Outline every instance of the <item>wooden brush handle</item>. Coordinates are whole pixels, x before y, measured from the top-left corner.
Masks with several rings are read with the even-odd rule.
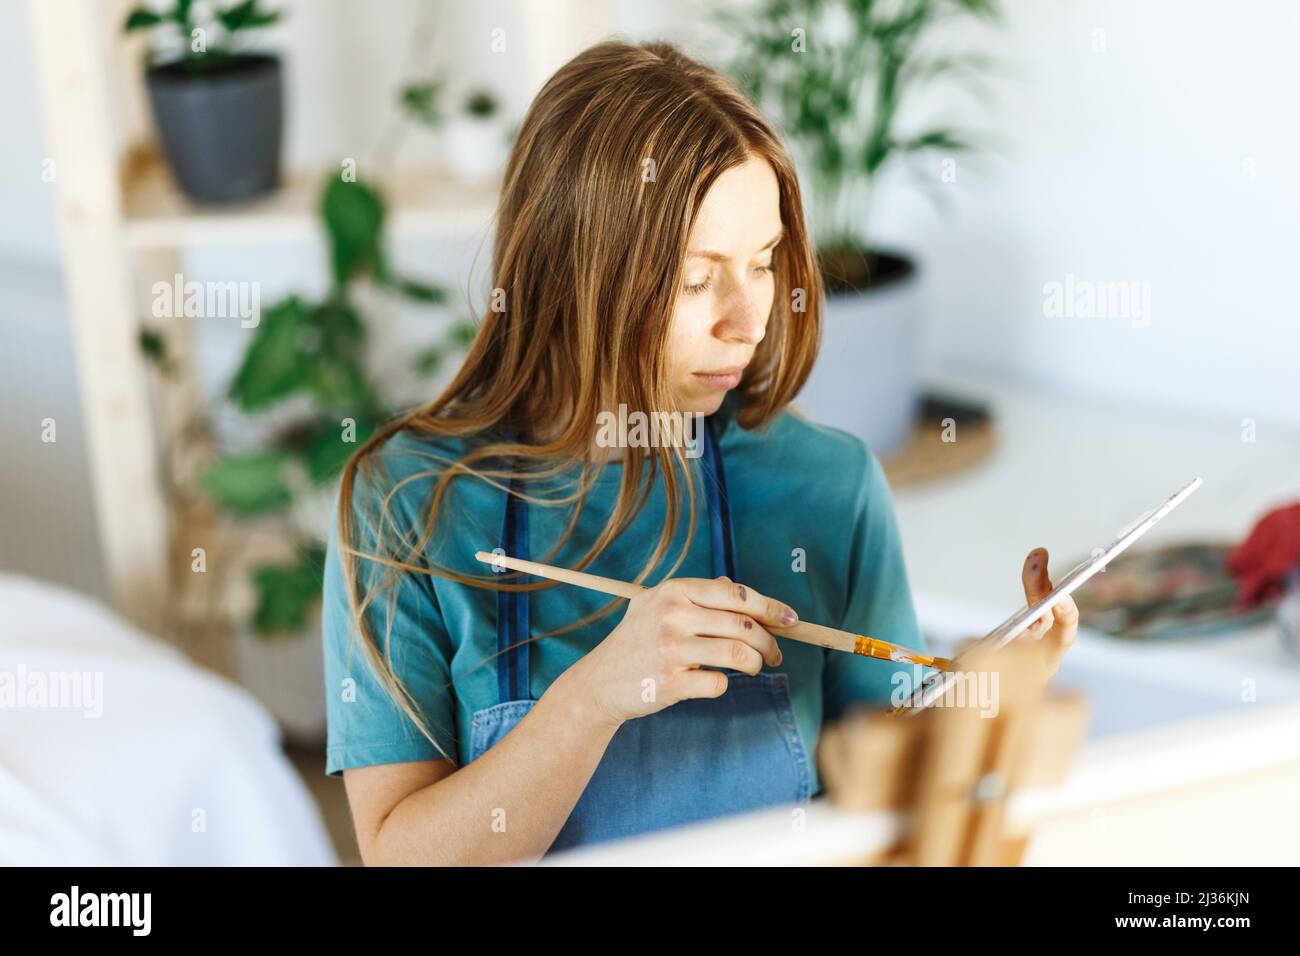
[[[942,667],[947,661],[901,648],[887,642],[800,620],[790,627],[767,627],[771,634],[813,645],[879,659],[919,663],[928,666]],[[474,557],[482,562],[595,591],[629,599],[646,590],[644,586],[556,566],[548,565],[491,552],[477,551]]]

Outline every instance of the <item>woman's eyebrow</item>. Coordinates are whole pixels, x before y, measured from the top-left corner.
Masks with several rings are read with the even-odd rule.
[[[688,252],[687,258],[704,258],[716,261],[725,261],[728,257],[721,253],[710,250],[698,250]],[[784,236],[785,232],[783,227],[774,237],[758,250],[758,253],[764,252],[777,244]]]

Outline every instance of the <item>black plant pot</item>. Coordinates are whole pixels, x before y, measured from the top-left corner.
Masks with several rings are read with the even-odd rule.
[[[180,188],[190,197],[207,203],[228,203],[248,199],[275,189],[279,184],[283,118],[282,71],[279,59],[260,55],[241,55],[216,68],[192,71],[179,62],[149,67],[147,84],[163,149]]]

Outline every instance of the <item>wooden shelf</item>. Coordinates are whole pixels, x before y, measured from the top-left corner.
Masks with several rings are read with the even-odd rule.
[[[208,206],[191,201],[178,190],[168,169],[156,159],[130,164],[123,176],[123,234],[132,249],[175,248],[198,244],[229,244],[298,241],[321,235],[318,206],[325,169],[297,169],[286,171],[280,190],[263,198],[229,206]],[[388,233],[401,236],[435,236],[480,232],[489,227],[498,199],[499,183],[475,184],[460,182],[445,170],[430,167],[404,169],[378,181],[390,205]]]
[[[176,617],[176,595],[170,593],[169,539],[185,518],[170,511],[159,463],[174,456],[175,436],[187,426],[199,401],[190,322],[166,324],[167,347],[177,371],[165,397],[150,396],[151,373],[139,346],[139,320],[152,297],[153,282],[181,271],[184,248],[200,245],[254,245],[323,239],[318,204],[326,176],[341,171],[337,162],[286,170],[281,188],[263,199],[233,206],[204,206],[183,197],[154,147],[140,66],[145,37],[123,40],[119,27],[136,0],[27,0],[28,20],[41,93],[47,155],[57,159],[57,208],[62,234],[62,258],[89,455],[98,535],[113,605],[144,630],[161,633],[164,620]],[[466,237],[486,241],[493,224],[501,183],[466,184],[435,165],[394,170],[381,178],[365,163],[361,171],[380,185],[389,205],[386,237]],[[607,0],[520,4],[524,87],[538,90],[565,59],[612,31]]]

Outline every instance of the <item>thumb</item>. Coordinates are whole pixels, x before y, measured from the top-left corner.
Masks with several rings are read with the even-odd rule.
[[[1051,592],[1052,586],[1047,572],[1048,552],[1046,548],[1039,547],[1031,551],[1026,558],[1022,573],[1022,581],[1025,591],[1028,605],[1031,605]]]

